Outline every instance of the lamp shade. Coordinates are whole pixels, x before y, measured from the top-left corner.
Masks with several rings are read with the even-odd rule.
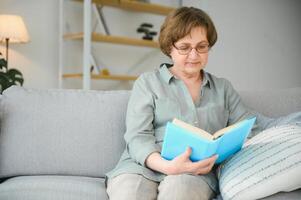
[[[29,41],[29,37],[25,24],[23,20],[20,16],[14,15],[0,15],[0,42],[5,42],[8,38],[10,43],[24,43]]]

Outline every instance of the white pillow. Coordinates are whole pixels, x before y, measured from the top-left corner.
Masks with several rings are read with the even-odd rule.
[[[250,200],[262,198],[276,193],[282,191],[292,191],[301,187],[301,127],[294,125],[284,125],[267,129],[246,142],[244,148],[232,157],[220,165],[218,173],[220,190],[222,196],[224,200]]]

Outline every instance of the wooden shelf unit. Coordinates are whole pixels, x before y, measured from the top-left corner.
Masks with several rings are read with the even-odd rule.
[[[138,12],[144,12],[154,14],[163,15],[167,15],[176,8],[172,7],[165,6],[157,4],[140,2],[136,0],[91,0],[91,3],[104,6],[109,6],[121,9]],[[126,37],[118,36],[106,35],[99,33],[92,32],[91,37],[89,41],[110,43],[114,44],[127,45],[155,48],[159,48],[159,43],[155,41],[146,40]],[[61,73],[60,78],[83,78],[83,89],[90,89],[90,79],[105,79],[109,80],[130,81],[136,80],[138,76],[120,75],[89,74],[89,67],[86,62],[84,62],[83,71],[85,73],[79,73],[65,74]],[[83,40],[84,45],[85,43],[87,35],[82,32],[78,33],[73,33],[63,34],[62,22],[60,25],[60,32],[63,39],[68,40]],[[84,26],[85,28],[85,23],[90,21],[90,17],[86,17],[90,15],[86,0],[72,0],[80,2],[84,4]],[[60,71],[63,71],[62,63],[62,58],[60,58]],[[63,12],[60,8],[60,18],[63,19]],[[87,59],[87,53],[85,53],[85,47],[84,49],[84,60]],[[60,51],[62,51],[62,45],[60,45]],[[60,86],[62,83],[62,79],[60,81]],[[63,7],[63,4],[60,6]]]
[[[157,4],[140,2],[135,0],[92,0],[92,3],[99,4],[97,5],[109,6],[127,10],[139,12],[145,12],[154,14],[165,15],[169,14],[169,13],[175,9],[176,8],[161,5]],[[83,0],[75,0],[78,1],[83,2]]]
[[[96,74],[91,74],[91,78],[94,79],[102,79],[111,80],[128,81],[132,81],[137,79],[137,76],[118,75],[104,75],[100,74],[94,75]],[[77,73],[73,74],[64,74],[63,77],[66,78],[82,78],[83,76],[83,74],[81,73]]]
[[[153,41],[140,39],[132,38],[117,36],[106,35],[99,33],[92,32],[92,41],[97,42],[102,42],[118,44],[127,45],[138,46],[142,46],[155,48],[159,48],[159,43]],[[84,35],[81,31],[81,33],[74,33],[66,34],[64,35],[64,39],[78,40],[82,40]]]

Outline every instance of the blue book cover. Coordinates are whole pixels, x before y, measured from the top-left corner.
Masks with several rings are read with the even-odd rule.
[[[172,122],[168,122],[166,127],[164,139],[162,147],[161,156],[167,160],[171,160],[186,151],[187,147],[191,147],[192,151],[190,158],[193,162],[201,160],[212,156],[218,153],[218,158],[215,163],[218,164],[237,152],[241,149],[255,122],[256,118],[255,117],[250,119],[246,119],[230,126],[220,130],[213,134],[211,134],[203,130],[186,123],[177,119]]]

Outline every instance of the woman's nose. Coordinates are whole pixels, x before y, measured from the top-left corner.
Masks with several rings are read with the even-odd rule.
[[[193,49],[189,52],[188,56],[191,57],[198,57],[199,55],[199,54],[196,50],[195,48],[191,48]]]

